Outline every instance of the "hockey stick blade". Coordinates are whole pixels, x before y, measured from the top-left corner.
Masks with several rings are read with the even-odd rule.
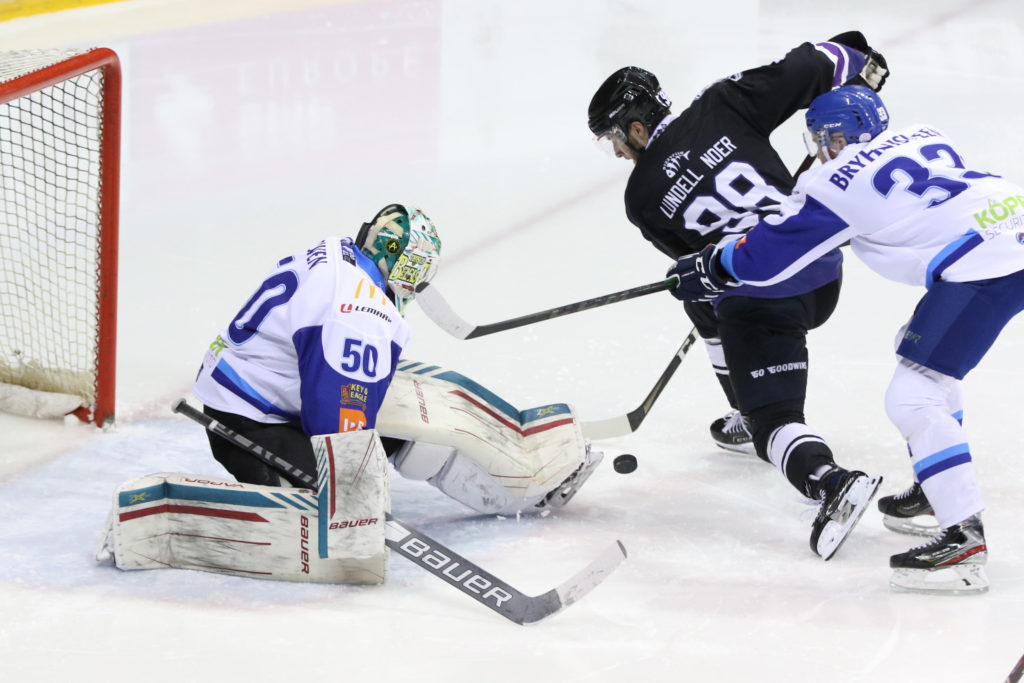
[[[637,430],[645,418],[693,344],[697,338],[696,328],[693,327],[643,402],[635,409],[624,415],[597,421],[582,422],[581,426],[584,437],[593,440],[608,439],[627,435]]]
[[[536,597],[528,596],[436,541],[386,513],[385,544],[412,562],[489,608],[518,624],[532,623],[557,613],[583,597],[606,578],[626,558],[626,549],[618,540],[580,572],[556,588]],[[242,448],[269,466],[316,491],[316,479],[262,447],[191,406],[182,397],[172,405],[172,410],[200,424],[209,431]]]
[[[471,339],[543,321],[674,288],[678,283],[678,278],[674,276],[665,280],[648,284],[586,300],[490,324],[480,325],[473,325],[457,314],[432,284],[422,283],[417,289],[416,301],[424,312],[436,325],[449,334],[459,339]]]
[[[627,556],[622,542],[616,541],[586,567],[561,585],[538,596],[528,596],[458,554],[389,515],[386,530],[386,543],[393,550],[470,597],[515,623],[522,625],[538,622],[562,610],[580,599],[605,579]]]

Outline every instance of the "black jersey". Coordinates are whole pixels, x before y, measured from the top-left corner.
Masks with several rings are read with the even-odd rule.
[[[769,142],[771,132],[818,96],[858,75],[866,60],[860,52],[839,43],[803,43],[772,64],[735,74],[708,87],[680,115],[667,117],[653,132],[646,150],[641,153],[627,184],[625,195],[627,216],[649,241],[674,259],[720,241],[724,237],[750,229],[766,214],[777,213],[780,200],[792,190],[795,180]]]

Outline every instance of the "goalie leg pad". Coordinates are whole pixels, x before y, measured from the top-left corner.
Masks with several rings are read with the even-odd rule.
[[[385,516],[390,510],[389,468],[386,455],[377,432],[372,429],[311,438],[317,463],[318,477],[318,553],[320,558],[343,559],[349,558],[364,559],[376,557],[387,552],[385,541]]]
[[[455,448],[425,442],[407,441],[392,457],[394,468],[405,478],[425,481],[438,474],[448,461],[456,452]]]
[[[508,515],[538,509],[538,504],[554,493],[563,504],[576,491],[592,470],[593,459],[572,408],[566,404],[551,404],[521,411],[479,384],[458,373],[412,361],[402,361],[394,377],[377,418],[376,428],[384,435],[417,443],[400,459],[396,457],[396,468],[404,475],[424,479],[454,499],[480,512]]]
[[[210,477],[160,472],[124,483],[116,490],[102,548],[96,558],[113,557],[116,567],[125,570],[173,567],[265,579],[323,583],[376,584],[384,582],[387,574],[387,551],[368,558],[322,559],[317,551],[318,501],[311,490],[252,485]]]
[[[452,498],[479,512],[493,514],[514,514],[522,507],[528,506],[532,502],[513,495],[505,485],[487,472],[476,459],[455,452],[436,475],[427,481]]]

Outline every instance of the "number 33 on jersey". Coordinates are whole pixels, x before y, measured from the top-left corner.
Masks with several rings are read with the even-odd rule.
[[[304,252],[282,259],[207,351],[193,392],[205,404],[230,405],[231,412],[262,422],[300,421],[307,434],[330,434],[374,427],[377,413],[409,335],[408,325],[386,295],[379,269],[346,239],[332,236]]]

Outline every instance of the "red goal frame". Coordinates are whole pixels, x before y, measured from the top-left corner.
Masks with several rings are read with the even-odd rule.
[[[118,236],[121,119],[121,92],[122,84],[120,62],[115,52],[107,48],[96,48],[0,84],[0,103],[6,103],[93,70],[103,70],[103,102],[101,114],[102,132],[100,143],[100,169],[98,257],[100,263],[97,286],[97,349],[94,406],[77,408],[73,414],[83,420],[101,426],[113,421],[115,406],[117,307]]]

